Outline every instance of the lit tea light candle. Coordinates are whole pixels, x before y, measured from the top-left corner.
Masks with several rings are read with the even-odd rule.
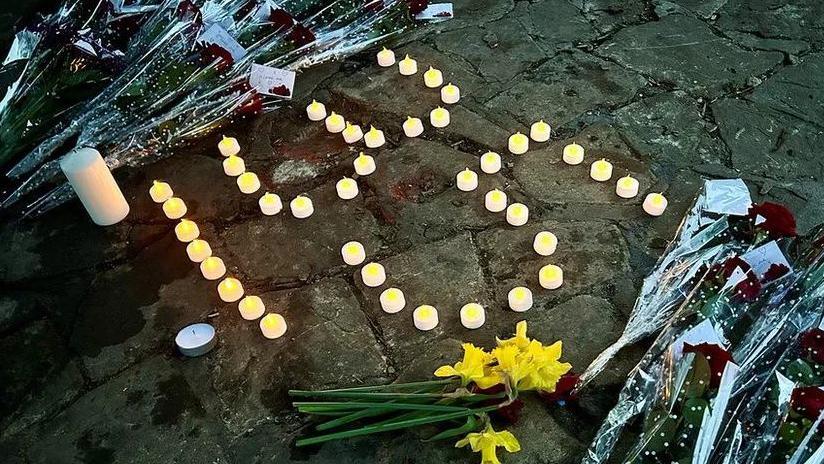
[[[643,208],[645,212],[652,216],[659,216],[663,214],[667,206],[668,202],[666,198],[662,194],[656,193],[649,193],[645,198],[643,204]]]
[[[507,208],[507,195],[503,192],[498,189],[493,190],[488,192],[485,196],[485,206],[488,211],[493,212],[500,212]]]
[[[199,229],[196,223],[190,220],[182,219],[175,227],[174,231],[177,238],[180,242],[187,243],[193,241],[199,237]]]
[[[396,57],[394,52],[384,47],[383,49],[376,54],[377,60],[378,65],[382,67],[389,67],[396,63]]]
[[[358,125],[353,125],[347,122],[345,128],[342,133],[345,143],[352,144],[362,139],[363,137],[363,133],[361,127]]]
[[[631,198],[635,197],[638,193],[639,189],[639,184],[638,180],[628,175],[619,179],[616,184],[616,193],[619,197],[626,198]]]
[[[205,323],[198,323],[187,326],[180,330],[176,336],[175,341],[177,347],[181,354],[188,357],[195,357],[203,355],[209,352],[215,346],[215,330],[213,326]]]
[[[364,246],[359,242],[355,241],[351,241],[344,244],[341,249],[341,253],[344,261],[347,265],[353,266],[360,265],[366,258],[366,254]]]
[[[490,151],[481,156],[480,161],[481,170],[485,173],[489,174],[493,174],[499,172],[501,168],[502,164],[501,158],[499,154],[494,152]]]
[[[240,152],[241,149],[237,139],[233,137],[226,137],[224,136],[218,144],[218,148],[221,154],[225,157],[236,155]]]
[[[460,319],[463,326],[468,329],[476,329],[481,327],[485,322],[485,311],[483,307],[476,303],[470,303],[463,306],[460,311]]]
[[[420,118],[407,117],[402,126],[404,132],[406,136],[411,138],[419,136],[424,130],[422,122]]]
[[[460,89],[456,86],[451,83],[449,83],[441,89],[440,93],[442,102],[446,104],[452,104],[457,103],[460,99]]]
[[[592,163],[590,171],[590,175],[592,179],[597,181],[602,182],[609,180],[612,176],[613,168],[612,164],[604,159],[596,161]]]
[[[313,203],[311,199],[305,196],[301,195],[294,198],[290,203],[290,207],[292,214],[295,218],[302,219],[310,217],[314,211]]]
[[[204,278],[208,280],[217,280],[224,276],[226,272],[226,268],[224,262],[220,257],[210,256],[201,261],[200,268],[201,272]]]
[[[563,152],[563,160],[566,164],[573,165],[577,165],[583,162],[584,156],[584,148],[576,143],[572,143],[565,146]]]
[[[235,155],[231,155],[223,160],[223,165],[224,173],[228,176],[236,177],[242,174],[246,170],[245,163],[243,159]]]
[[[307,106],[306,110],[308,118],[312,121],[319,121],[325,119],[327,116],[326,106],[322,103],[320,103],[313,99],[311,103]]]
[[[370,126],[370,130],[365,134],[363,136],[364,142],[368,148],[377,148],[385,144],[385,139],[384,132],[375,128],[374,126]]]
[[[511,310],[518,312],[523,312],[529,310],[533,305],[533,296],[531,290],[526,287],[518,286],[520,287],[515,287],[508,292],[508,303]]]
[[[205,240],[199,239],[195,239],[188,244],[186,248],[187,255],[192,262],[196,263],[200,263],[212,255],[212,251],[210,245]]]
[[[244,291],[242,285],[239,280],[231,277],[227,277],[218,284],[218,290],[219,296],[222,301],[230,303],[238,301],[243,297]]]
[[[381,264],[372,262],[364,266],[361,270],[361,276],[364,284],[369,287],[377,287],[383,284],[386,279],[385,269]]]
[[[275,339],[279,338],[285,334],[287,330],[287,325],[285,319],[279,314],[273,313],[269,313],[260,320],[259,326],[264,337],[268,339]]]
[[[173,196],[173,191],[168,183],[154,180],[152,186],[149,190],[150,196],[155,203],[162,203],[164,202]]]
[[[350,178],[345,177],[336,183],[336,187],[337,195],[342,199],[347,200],[355,198],[359,192],[358,186],[356,181]]]
[[[381,307],[384,312],[392,314],[399,312],[405,307],[406,303],[405,296],[401,290],[397,288],[388,288],[381,293],[380,298]]]
[[[238,176],[236,181],[239,188],[241,192],[245,194],[249,194],[257,192],[260,188],[261,184],[258,177],[255,173],[251,172],[246,172]]]
[[[522,154],[528,151],[529,145],[529,138],[525,135],[519,132],[517,132],[510,136],[508,140],[508,148],[511,153],[516,154]]]
[[[238,308],[242,318],[246,320],[255,320],[261,317],[265,311],[265,305],[259,296],[246,296],[241,299],[238,305]]]
[[[446,127],[450,122],[450,116],[449,111],[441,107],[437,107],[430,112],[430,122],[433,127],[440,128]]]
[[[478,175],[473,171],[467,168],[456,175],[456,184],[458,189],[465,192],[471,191],[475,190],[478,186]]]
[[[403,75],[408,76],[416,74],[418,70],[417,65],[417,61],[409,57],[409,55],[406,55],[405,58],[398,62],[399,72]]]
[[[423,74],[425,86],[429,88],[435,88],[440,87],[443,83],[443,76],[441,71],[437,69],[430,66],[428,70]]]
[[[527,223],[529,213],[528,208],[526,205],[519,203],[513,203],[507,207],[506,214],[506,219],[509,224],[515,226],[521,226]]]
[[[556,250],[558,241],[556,235],[547,231],[540,231],[535,237],[533,243],[533,248],[538,255],[545,256],[551,256]]]
[[[530,137],[533,141],[538,142],[544,142],[548,141],[551,135],[551,126],[542,120],[541,120],[532,124],[530,130]]]
[[[423,305],[416,308],[413,313],[413,322],[415,327],[420,330],[425,331],[434,329],[438,324],[438,313],[435,307],[428,305]]]
[[[258,202],[262,213],[265,215],[270,216],[278,214],[282,210],[283,206],[281,198],[277,194],[269,193],[268,192],[261,196]]]
[[[170,219],[178,219],[184,216],[187,212],[187,208],[185,202],[181,199],[177,197],[171,197],[163,203],[162,209],[163,209],[165,215]]]
[[[328,132],[333,133],[339,133],[343,131],[346,126],[346,122],[344,118],[340,115],[332,111],[329,116],[326,117],[325,121],[325,125]]]
[[[563,272],[561,268],[556,265],[546,265],[539,270],[539,282],[542,287],[550,290],[559,288],[563,283]]]
[[[366,155],[362,152],[360,152],[353,162],[355,171],[358,175],[365,176],[371,174],[376,171],[376,166],[374,158],[370,155]]]

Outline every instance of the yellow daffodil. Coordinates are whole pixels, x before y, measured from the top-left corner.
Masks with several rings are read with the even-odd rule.
[[[460,376],[463,387],[469,383],[485,376],[485,368],[491,360],[489,353],[469,343],[464,343],[462,346],[464,350],[463,360],[457,363],[453,366],[445,365],[440,367],[435,371],[434,375],[438,377],[443,377]]]
[[[481,453],[481,464],[501,464],[496,454],[496,448],[502,446],[507,451],[511,453],[520,451],[520,445],[518,441],[512,433],[508,431],[496,432],[489,423],[483,432],[475,433],[470,433],[464,438],[458,441],[455,446],[460,447],[470,446],[472,451]]]
[[[500,340],[502,339],[497,339],[498,346],[508,346],[512,345],[516,346],[521,349],[526,349],[530,342],[530,339],[526,336],[527,330],[527,321],[519,321],[516,326],[516,333],[514,337],[508,339]]]
[[[562,350],[562,342],[559,341],[549,346],[544,346],[539,342],[533,340],[527,348],[526,352],[531,361],[533,368],[530,372],[518,386],[519,390],[541,390],[549,392],[553,392],[560,378],[571,369],[571,364],[559,362]]]

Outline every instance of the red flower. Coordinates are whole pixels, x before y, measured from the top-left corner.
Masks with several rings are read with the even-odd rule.
[[[790,237],[797,235],[795,218],[789,209],[780,204],[769,202],[765,202],[761,204],[753,204],[750,208],[749,213],[749,217],[754,223],[756,228],[763,230],[768,233],[771,238]],[[764,219],[758,219],[759,216]]]
[[[268,21],[274,25],[276,30],[286,29],[292,26],[295,22],[292,16],[286,11],[280,8],[272,8],[268,17]]]
[[[696,353],[704,356],[707,360],[709,364],[711,373],[710,386],[716,388],[719,386],[726,364],[732,361],[730,353],[717,344],[701,343],[696,345],[692,345],[688,343],[684,343],[683,353]]]
[[[262,100],[260,94],[253,91],[253,92],[246,101],[245,101],[237,108],[236,112],[241,115],[253,114],[254,115],[261,113],[263,108],[262,104]]]
[[[220,72],[228,68],[233,64],[234,60],[230,52],[226,49],[216,44],[212,43],[205,46],[201,45],[200,53],[203,60],[209,65],[217,60],[216,67]]]
[[[407,0],[409,10],[412,15],[416,15],[421,12],[425,10],[428,6],[428,0]]]
[[[736,295],[740,296],[745,301],[754,301],[760,293],[762,286],[758,278],[752,272],[748,272],[745,279],[738,283],[734,288]]]
[[[751,267],[749,263],[748,263],[738,256],[734,256],[726,260],[721,266],[720,272],[724,278],[728,278],[732,276],[736,268],[740,268],[744,272],[750,271]]]
[[[800,387],[793,390],[791,398],[791,406],[795,411],[811,420],[816,420],[819,416],[824,408],[824,392],[817,386],[811,387]]]
[[[775,280],[785,275],[789,272],[790,268],[781,263],[773,263],[764,274],[763,279],[768,282]]]
[[[577,393],[575,391],[580,375],[573,373],[567,373],[560,378],[553,392],[540,391],[539,394],[543,399],[549,402],[562,404],[577,399]]]
[[[198,6],[193,2],[189,0],[182,0],[178,5],[176,11],[177,17],[181,20],[192,18],[196,24],[201,24],[202,20],[202,15],[200,10]]]
[[[296,24],[292,29],[288,37],[299,47],[306,45],[315,41],[316,37],[312,31],[301,24]]]
[[[819,364],[824,364],[824,331],[818,328],[814,328],[804,333],[801,338],[801,347],[807,357]]]
[[[269,92],[270,93],[274,95],[282,96],[287,97],[291,96],[291,93],[288,87],[282,84],[277,86],[270,89]]]

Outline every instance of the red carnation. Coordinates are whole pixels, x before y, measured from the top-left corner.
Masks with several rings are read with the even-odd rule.
[[[292,26],[295,22],[292,16],[286,11],[280,8],[272,8],[268,17],[268,21],[274,25],[276,30],[286,29]]]
[[[819,416],[824,408],[824,392],[816,385],[811,387],[798,387],[793,390],[791,398],[791,406],[795,411],[811,420],[816,420]]]
[[[710,386],[716,389],[720,384],[721,378],[727,363],[733,361],[730,353],[717,344],[701,343],[696,345],[692,345],[688,343],[684,343],[683,353],[695,353],[703,355],[707,360],[709,364],[711,373]]]
[[[754,223],[756,228],[767,232],[771,238],[790,237],[797,235],[795,218],[789,209],[780,204],[769,202],[765,202],[761,204],[753,204],[750,208],[749,213],[749,217]],[[759,216],[764,219],[758,219]]]
[[[563,403],[576,400],[577,398],[577,392],[575,392],[575,387],[577,386],[580,376],[574,373],[567,373],[562,376],[557,383],[553,392],[542,391],[538,392],[541,397],[548,402],[556,403]]]
[[[301,24],[296,24],[292,29],[288,37],[299,47],[306,45],[315,41],[316,38],[313,32],[309,29]]]
[[[779,279],[788,273],[790,269],[782,263],[773,263],[764,274],[763,279],[768,282]]]
[[[818,328],[814,328],[804,333],[801,338],[801,347],[808,359],[810,359],[819,364],[824,364],[824,331]]]
[[[220,71],[225,70],[233,64],[234,60],[230,52],[226,49],[214,43],[211,43],[201,48],[200,52],[203,60],[209,64],[216,62],[216,68]]]
[[[416,15],[424,11],[428,6],[428,0],[407,0],[409,10],[412,15]]]

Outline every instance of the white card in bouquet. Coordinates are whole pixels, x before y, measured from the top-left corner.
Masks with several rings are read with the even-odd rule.
[[[706,319],[683,334],[672,343],[673,362],[678,362],[681,358],[683,354],[683,347],[686,342],[692,345],[697,345],[702,343],[715,344],[725,349],[725,345],[712,324],[710,320]]]
[[[435,4],[431,4],[421,12],[414,16],[416,20],[445,20],[452,19],[454,16],[452,3],[439,3]]]
[[[722,179],[718,180],[709,180],[705,181],[705,199],[703,207],[704,211],[712,213],[734,215],[742,216],[747,214],[752,203],[749,191],[743,180],[739,179]]]
[[[279,96],[287,98],[291,98],[295,82],[295,73],[294,71],[256,64],[252,64],[249,80],[250,85],[262,94]]]
[[[244,47],[239,44],[235,38],[230,34],[219,24],[212,24],[202,33],[200,35],[197,40],[198,43],[215,44],[228,51],[235,61],[242,59],[247,53]]]
[[[739,267],[736,267],[721,290],[722,292],[729,288],[734,287],[739,283],[745,280],[747,276],[747,273]]]
[[[772,264],[778,264],[783,265],[792,270],[791,265],[775,241],[771,241],[744,254],[741,258],[750,265],[757,276],[761,277],[765,274]]]

